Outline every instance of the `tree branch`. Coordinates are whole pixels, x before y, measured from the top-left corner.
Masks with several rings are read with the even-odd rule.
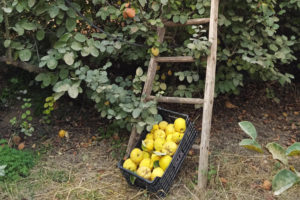
[[[4,62],[9,65],[13,65],[12,66],[20,68],[29,72],[37,73],[46,72],[46,70],[44,69],[42,69],[38,67],[24,62],[12,60],[5,56],[1,56],[0,58],[0,62]]]

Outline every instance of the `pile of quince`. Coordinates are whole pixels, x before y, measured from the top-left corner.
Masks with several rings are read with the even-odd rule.
[[[165,171],[168,167],[172,160],[172,157],[175,153],[177,149],[179,143],[183,137],[186,129],[186,121],[182,118],[177,118],[174,122],[174,124],[169,124],[165,121],[162,121],[158,124],[153,125],[151,132],[147,134],[145,138],[142,142],[141,148],[135,148],[131,151],[130,156],[123,164],[123,167],[134,172],[138,175],[146,179],[153,181],[157,177],[162,177]]]

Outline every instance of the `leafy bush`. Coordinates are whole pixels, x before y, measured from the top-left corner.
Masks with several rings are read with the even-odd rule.
[[[6,145],[4,146],[0,146],[0,166],[5,166],[4,170],[5,174],[4,176],[0,176],[0,181],[6,181],[4,180],[13,181],[18,180],[19,178],[28,176],[30,173],[30,169],[34,166],[36,157],[31,152],[27,151],[22,151],[11,148]]]
[[[288,161],[289,157],[296,156],[300,156],[300,142],[296,142],[290,146],[286,150],[279,144],[275,142],[267,143],[266,147],[272,155],[274,160],[278,160],[283,164],[285,169],[281,169],[274,177],[272,181],[272,188],[274,192],[274,195],[279,195],[294,185],[300,182],[300,173],[296,170],[294,166],[289,165]],[[247,121],[239,122],[240,128],[252,139],[244,139],[238,144],[241,146],[248,149],[253,150],[260,153],[263,153],[263,150],[260,144],[256,141],[257,135],[256,129],[252,123]]]
[[[172,96],[184,96],[189,97],[197,95],[203,91],[206,62],[203,58],[208,54],[207,26],[193,26],[173,28],[169,28],[166,39],[163,43],[159,44],[155,26],[163,27],[163,21],[168,20],[178,23],[185,23],[188,19],[205,17],[209,16],[211,0],[132,0],[130,6],[136,10],[136,16],[132,19],[123,17],[125,5],[118,1],[111,2],[103,0],[84,1],[78,0],[59,0],[55,1],[41,0],[5,0],[0,13],[0,23],[6,28],[1,30],[2,34],[0,40],[6,52],[0,50],[5,57],[29,63],[28,70],[39,72],[35,80],[41,83],[42,88],[47,87],[53,87],[55,101],[68,92],[69,97],[76,98],[81,93],[86,93],[95,103],[102,116],[113,120],[121,127],[131,129],[132,124],[136,124],[139,132],[146,127],[150,130],[150,126],[161,119],[157,114],[155,101],[145,103],[140,101],[140,95],[145,76],[144,72],[149,62],[151,47],[158,47],[161,55],[190,55],[197,59],[196,63],[188,66],[166,65],[166,69],[160,70],[154,84],[154,91],[156,95],[164,94]],[[272,80],[283,84],[291,82],[293,75],[283,71],[278,67],[288,65],[296,61],[296,52],[300,52],[300,16],[299,12],[300,4],[297,0],[284,0],[279,2],[272,0],[263,1],[259,0],[229,0],[221,1],[219,16],[219,38],[218,59],[216,79],[216,94],[225,93],[231,93],[238,94],[246,79],[250,78],[263,81]],[[172,69],[170,77],[173,81],[159,79],[160,75],[168,73],[168,69]],[[11,59],[4,59],[10,65]]]

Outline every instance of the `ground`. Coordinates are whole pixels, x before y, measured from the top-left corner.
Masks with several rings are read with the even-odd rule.
[[[266,180],[271,181],[273,176],[282,166],[268,154],[266,148],[264,153],[260,154],[243,149],[238,144],[241,140],[248,137],[239,129],[238,122],[245,120],[250,121],[254,124],[258,132],[258,142],[263,146],[270,142],[277,142],[285,147],[296,141],[300,142],[300,83],[295,83],[280,89],[274,85],[269,85],[274,91],[280,102],[274,98],[267,98],[265,88],[267,84],[257,85],[249,83],[247,87],[243,88],[240,96],[219,96],[215,100],[211,132],[209,170],[209,183],[206,192],[200,193],[196,187],[197,182],[198,150],[190,151],[177,175],[168,195],[165,199],[238,199],[263,199],[267,200],[278,199],[291,200],[300,199],[300,184],[295,186],[277,197],[273,196],[271,191],[262,188],[262,183]],[[40,157],[30,176],[13,183],[0,183],[0,199],[28,200],[67,199],[160,199],[155,194],[151,194],[144,190],[129,186],[126,182],[117,166],[118,161],[122,159],[128,139],[128,132],[112,133],[113,137],[105,137],[107,121],[100,120],[98,113],[84,100],[72,102],[67,97],[58,104],[59,110],[55,111],[51,125],[41,125],[36,118],[34,124],[36,128],[34,136],[25,138],[25,149],[32,149],[39,153]],[[0,126],[1,138],[9,138],[11,132],[9,120],[20,112],[20,102],[14,101],[13,105],[0,109]],[[161,104],[162,107],[188,114],[197,128],[201,133],[201,110],[196,110],[191,106],[184,105],[178,106]],[[61,139],[56,135],[60,129],[68,130],[70,137]],[[300,158],[298,157],[289,160],[300,171]],[[4,88],[6,84],[2,82],[0,88]],[[197,137],[196,143],[200,143],[200,137]]]

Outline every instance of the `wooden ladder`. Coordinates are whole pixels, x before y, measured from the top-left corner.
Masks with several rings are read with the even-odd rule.
[[[209,23],[209,42],[211,43],[209,56],[207,58],[207,63],[205,83],[204,99],[196,98],[165,97],[164,96],[156,97],[151,95],[152,87],[155,76],[158,63],[184,63],[195,62],[194,58],[190,56],[164,57],[156,57],[152,56],[150,60],[147,74],[147,78],[143,90],[142,95],[145,96],[145,101],[156,99],[158,102],[173,103],[196,104],[203,104],[202,130],[201,137],[201,143],[199,149],[200,149],[198,179],[198,185],[200,189],[204,189],[207,184],[208,160],[208,153],[211,124],[212,112],[214,96],[215,78],[216,65],[217,45],[217,34],[218,12],[219,0],[211,0],[210,18],[192,19],[189,20],[184,24],[175,23],[170,21],[164,22],[164,28],[158,28],[157,31],[160,43],[163,42],[166,29],[165,27],[170,27],[192,25],[199,25]],[[126,152],[128,157],[131,150],[137,139],[137,135],[135,127],[133,127]]]

